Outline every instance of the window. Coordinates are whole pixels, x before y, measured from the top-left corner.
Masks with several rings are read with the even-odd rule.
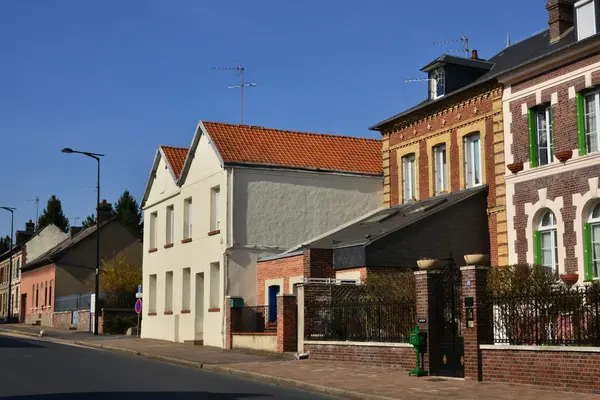
[[[436,99],[443,96],[445,93],[445,72],[443,68],[438,68],[430,73],[430,99]]]
[[[433,147],[434,167],[434,174],[435,194],[439,194],[448,191],[447,174],[446,151],[446,145],[444,144]]]
[[[36,301],[35,304],[35,308],[38,308],[39,306],[39,284],[36,285],[35,294]]]
[[[47,281],[44,285],[44,304],[42,305],[46,306],[48,303],[48,286]]]
[[[481,177],[480,143],[480,138],[479,134],[473,134],[464,138],[465,148],[465,186],[469,188],[481,185],[482,182]]]
[[[576,15],[577,33],[578,40],[581,40],[596,34],[595,2],[594,0],[581,0],[575,4]]]
[[[31,308],[32,310],[35,306],[35,293],[36,293],[35,289],[35,285],[32,285],[31,299]]]
[[[149,288],[148,299],[149,297],[148,306],[148,310],[151,314],[156,312],[156,303],[157,281],[157,276],[158,275],[154,274],[149,276]]]
[[[600,279],[600,203],[597,203],[590,214],[587,223],[584,224],[584,234],[585,252],[584,256],[585,266],[585,280]]]
[[[220,267],[218,262],[210,263],[210,302],[209,308],[220,308]]]
[[[184,268],[182,278],[182,310],[190,310],[191,281],[191,268]]]
[[[598,133],[600,130],[598,117],[600,114],[600,91],[595,91],[585,94],[577,93],[577,107],[578,127],[579,149],[579,155],[581,156],[593,152],[597,152],[600,148],[599,141],[600,137]]]
[[[402,158],[403,178],[403,199],[404,203],[414,200],[416,200],[416,163],[415,154],[410,154]]]
[[[165,275],[165,306],[164,311],[167,312],[172,312],[173,310],[173,271],[168,271]]]
[[[557,237],[556,220],[554,214],[550,211],[546,211],[541,218],[538,229],[534,234],[534,242],[535,246],[534,253],[535,264],[550,268],[553,272],[558,273],[558,254]]]
[[[150,215],[150,223],[149,242],[150,249],[154,249],[157,247],[156,243],[157,239],[156,235],[157,231],[157,222],[158,214],[159,213],[155,212]]]
[[[48,306],[50,307],[52,304],[52,286],[53,282],[51,279],[49,289]]]
[[[219,186],[218,186],[211,189],[211,222],[210,231],[215,231],[220,230],[220,190]]]
[[[14,307],[15,311],[19,312],[19,288],[16,288],[15,297]]]
[[[188,198],[184,200],[184,228],[183,237],[184,239],[188,239],[192,237],[192,198]]]
[[[20,276],[21,259],[19,258],[18,257],[16,264],[16,277],[19,278]]]
[[[167,207],[166,232],[166,244],[172,244],[174,241],[174,207],[175,206],[171,205]]]
[[[528,120],[529,128],[530,167],[546,165],[552,162],[554,157],[553,144],[553,132],[552,109],[550,105],[529,110]]]

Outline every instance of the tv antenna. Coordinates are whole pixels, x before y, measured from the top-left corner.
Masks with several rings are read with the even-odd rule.
[[[244,124],[244,87],[255,87],[256,83],[252,82],[247,84],[244,79],[244,73],[245,69],[238,60],[238,65],[235,67],[214,67],[210,70],[223,71],[237,71],[236,76],[241,76],[241,83],[238,85],[231,85],[227,87],[230,89],[234,89],[241,88],[241,123]]]
[[[35,196],[35,197],[29,200],[26,201],[31,202],[35,202],[36,204],[36,215],[35,230],[37,231],[38,226],[39,214],[39,200],[40,200],[38,196]]]
[[[75,223],[75,225],[71,224],[71,226],[77,226],[77,220],[78,220],[82,219],[79,217],[75,217],[73,218],[69,218],[69,221],[73,220]]]
[[[469,38],[465,36],[465,35],[462,31],[461,34],[461,38],[452,40],[434,42],[433,44],[436,45],[449,44],[453,44],[457,43],[460,44],[460,48],[456,49],[451,49],[447,51],[451,52],[462,52],[464,51],[466,55],[466,58],[469,58],[470,51],[469,44]]]

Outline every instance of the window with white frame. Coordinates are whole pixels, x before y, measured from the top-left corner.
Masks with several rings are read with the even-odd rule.
[[[595,0],[582,0],[575,3],[577,34],[578,41],[596,34],[596,19]]]
[[[538,226],[538,230],[534,234],[535,250],[534,252],[535,264],[550,268],[554,273],[558,273],[558,255],[557,234],[556,219],[554,213],[549,210],[543,214]]]
[[[535,142],[537,153],[537,165],[539,166],[546,165],[553,162],[553,139],[552,134],[553,130],[552,123],[552,111],[550,106],[548,106],[539,108],[534,111],[535,119],[536,143]]]
[[[166,220],[166,244],[172,244],[174,241],[174,207],[175,206],[171,205],[166,208],[167,213]]]
[[[436,99],[443,96],[445,93],[445,72],[443,68],[438,68],[430,73],[429,81],[430,91],[430,99]]]
[[[433,146],[434,167],[434,174],[435,194],[439,194],[448,191],[447,172],[446,149],[446,144],[441,144],[434,147]]]
[[[464,153],[465,157],[465,184],[466,188],[476,187],[482,184],[481,172],[480,139],[480,134],[472,134],[464,138],[464,143],[465,149]]]
[[[216,231],[220,230],[220,188],[221,187],[217,186],[211,189],[211,222],[210,231]]]
[[[588,221],[584,226],[585,256],[585,280],[600,279],[600,202],[595,205],[595,206],[590,213]]]
[[[600,129],[598,116],[600,115],[600,91],[596,91],[585,94],[583,99],[584,105],[584,122],[586,151],[587,153],[599,151],[600,147],[599,143],[600,137],[599,133]]]
[[[192,199],[191,197],[184,200],[184,228],[183,237],[184,239],[188,239],[192,237]]]
[[[403,179],[403,200],[405,203],[416,199],[416,161],[415,154],[410,154],[402,157]]]
[[[154,249],[158,246],[156,245],[157,239],[157,224],[158,214],[159,213],[155,212],[150,214],[150,219],[149,240],[149,247],[150,249]]]

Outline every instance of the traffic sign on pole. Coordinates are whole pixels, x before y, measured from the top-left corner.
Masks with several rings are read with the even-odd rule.
[[[142,309],[142,300],[140,299],[138,299],[135,304],[135,310],[137,314],[140,314]]]

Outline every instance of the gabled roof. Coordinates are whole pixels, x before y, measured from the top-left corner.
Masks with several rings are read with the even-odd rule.
[[[45,230],[51,226],[55,226],[52,224],[50,224],[41,229],[36,232],[34,232],[28,239],[23,242],[17,245],[13,245],[12,249],[13,253],[17,251],[17,250],[20,251],[22,247],[23,247],[34,238],[38,236]],[[1,254],[0,255],[0,261],[2,261],[7,258],[10,254],[11,250],[10,249],[5,252]]]

